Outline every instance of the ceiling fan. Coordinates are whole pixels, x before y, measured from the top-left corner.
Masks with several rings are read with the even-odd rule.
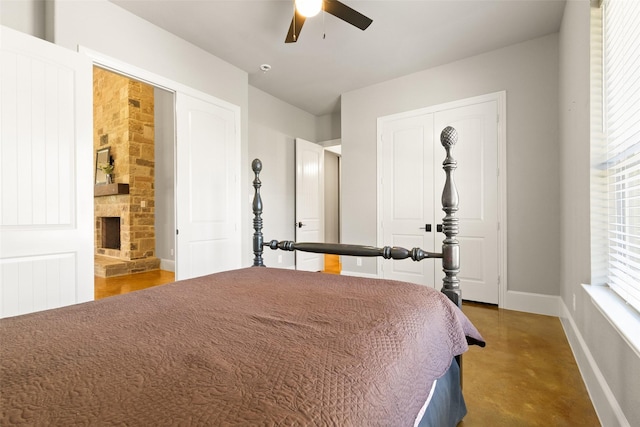
[[[337,0],[294,0],[295,5],[294,10],[294,14],[284,43],[293,43],[297,42],[302,27],[307,17],[313,16],[322,10],[364,31],[373,21],[369,18]]]

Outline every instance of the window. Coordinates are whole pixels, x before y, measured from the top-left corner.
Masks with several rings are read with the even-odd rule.
[[[592,150],[596,172],[592,186],[596,194],[592,195],[592,205],[596,211],[595,220],[601,222],[606,233],[599,248],[594,242],[594,252],[603,251],[603,264],[594,263],[594,267],[604,273],[594,272],[593,282],[598,282],[597,277],[602,277],[607,284],[636,310],[640,311],[640,24],[640,0],[605,0],[602,5],[602,38],[601,75],[597,66],[592,69],[592,76],[601,77],[601,89],[602,121],[595,121],[601,132],[592,132]]]

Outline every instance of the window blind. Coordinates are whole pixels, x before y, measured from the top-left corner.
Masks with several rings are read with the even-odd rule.
[[[608,0],[603,3],[603,86],[604,139],[606,144],[606,160],[604,164],[608,198],[608,285],[636,309],[640,311],[640,24],[640,0]]]

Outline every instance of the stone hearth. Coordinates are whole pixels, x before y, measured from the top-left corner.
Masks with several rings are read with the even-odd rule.
[[[141,259],[128,261],[112,257],[96,255],[95,260],[94,274],[99,277],[112,277],[131,274],[139,273],[154,270],[158,270],[160,267],[160,259],[153,257],[149,257]]]

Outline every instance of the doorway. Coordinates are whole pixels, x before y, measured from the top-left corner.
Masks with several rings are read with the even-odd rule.
[[[173,167],[169,173],[175,189],[173,211],[175,224],[170,241],[174,241],[175,279],[181,280],[240,267],[242,258],[241,249],[242,226],[241,195],[241,114],[240,107],[162,76],[80,46],[78,50],[90,58],[96,66],[120,73],[168,92],[171,106],[171,114],[174,130],[171,134],[172,148],[174,155]]]
[[[94,65],[93,71],[94,135],[94,151],[108,154],[106,162],[100,163],[96,159],[96,175],[94,205],[95,215],[95,277],[106,278],[162,269],[171,272],[175,270],[175,229],[174,172],[174,97],[173,93],[118,73]],[[107,166],[110,171],[110,182],[99,182],[98,170]],[[112,242],[105,246],[102,242]],[[116,229],[119,236],[113,235]]]
[[[299,242],[309,242],[340,243],[340,220],[341,140],[337,139],[315,143],[310,142],[300,138],[295,138],[295,240]],[[341,271],[341,261],[339,256],[301,252],[295,252],[295,269],[306,271],[328,271],[338,275]]]

